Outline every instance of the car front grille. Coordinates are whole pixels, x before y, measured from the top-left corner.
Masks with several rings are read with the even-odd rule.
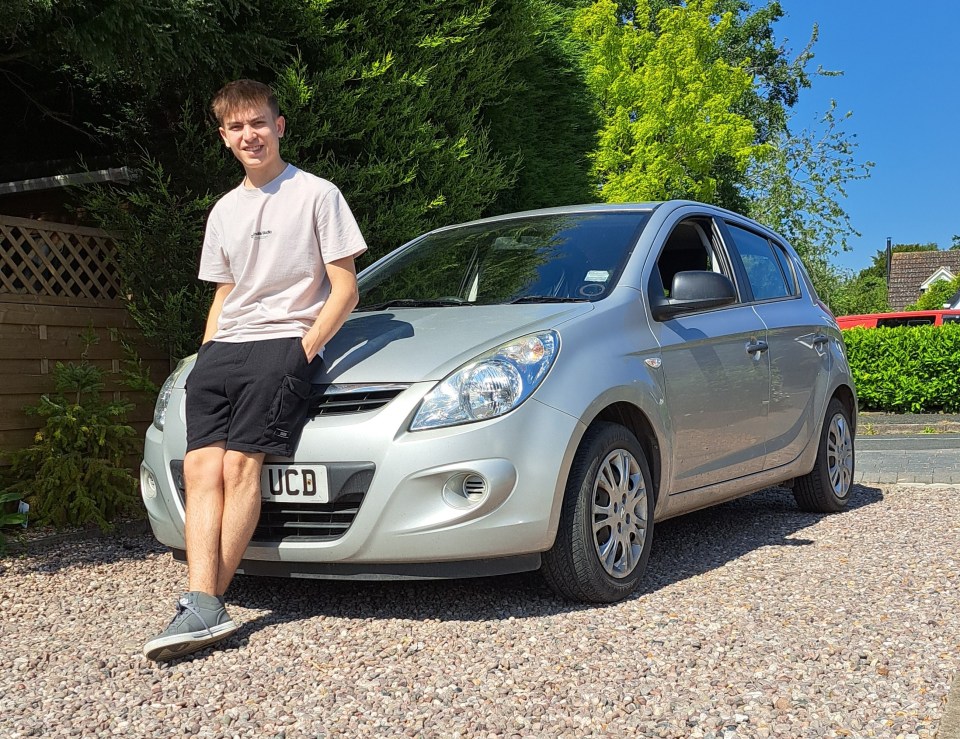
[[[317,393],[311,400],[309,416],[312,417],[366,412],[378,409],[386,405],[409,386],[401,384],[365,385],[332,384],[325,386],[315,386]]]
[[[331,502],[323,504],[279,502],[263,501],[260,516],[251,543],[274,544],[284,542],[318,542],[335,540],[343,536],[353,523],[372,481],[375,469],[373,463],[335,463],[326,465]],[[182,460],[174,460],[169,463],[181,504],[185,506],[186,495]]]
[[[252,538],[252,542],[288,542],[329,541],[342,537],[350,527],[359,510],[364,495],[349,495],[328,504],[273,503],[265,501],[261,507],[260,517]]]

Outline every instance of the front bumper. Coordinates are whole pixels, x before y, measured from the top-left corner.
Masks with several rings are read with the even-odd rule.
[[[374,465],[373,476],[348,529],[335,539],[320,541],[251,541],[240,570],[262,574],[331,577],[433,577],[466,576],[537,568],[540,553],[553,545],[564,485],[576,445],[585,430],[578,420],[531,398],[513,412],[493,420],[413,433],[406,431],[417,405],[434,383],[420,383],[410,387],[378,411],[315,418],[305,427],[294,462],[317,464]],[[141,489],[155,537],[178,552],[185,550],[183,505],[171,463],[183,460],[185,441],[182,389],[172,396],[165,433],[151,426],[147,432]],[[461,495],[466,478],[483,481],[482,494]]]

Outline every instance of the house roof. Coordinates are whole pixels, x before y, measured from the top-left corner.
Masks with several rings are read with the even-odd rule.
[[[920,252],[895,252],[891,255],[892,259],[888,285],[888,301],[892,310],[900,310],[917,301],[921,293],[921,287],[940,267],[945,267],[955,275],[960,275],[960,250],[938,251]]]

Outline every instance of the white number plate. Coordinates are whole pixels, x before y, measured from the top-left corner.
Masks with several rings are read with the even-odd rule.
[[[267,464],[262,467],[261,480],[261,496],[264,501],[310,503],[327,503],[329,499],[328,483],[326,469],[323,465],[281,464]]]

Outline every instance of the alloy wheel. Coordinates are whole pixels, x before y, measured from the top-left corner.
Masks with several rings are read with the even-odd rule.
[[[592,512],[593,540],[600,563],[608,574],[616,578],[628,577],[639,563],[647,535],[647,491],[639,463],[628,450],[616,449],[609,453],[600,465],[593,487]]]
[[[836,414],[831,421],[827,439],[826,457],[828,474],[833,491],[839,498],[844,498],[848,493],[852,483],[853,465],[853,441],[849,425],[845,417],[841,414]]]

